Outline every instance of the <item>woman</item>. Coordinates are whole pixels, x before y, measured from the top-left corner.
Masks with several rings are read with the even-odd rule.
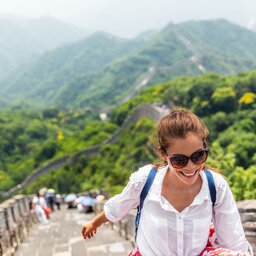
[[[38,193],[33,197],[32,202],[32,209],[34,212],[38,221],[39,221],[39,223],[47,224],[48,222],[47,217],[44,210],[41,205],[40,202],[40,194]]]
[[[137,249],[130,255],[157,256],[164,256],[179,255],[183,256],[206,255],[252,255],[252,250],[245,236],[236,204],[231,191],[225,179],[218,173],[211,171],[216,189],[216,201],[213,207],[205,172],[206,168],[205,164],[208,154],[208,150],[206,142],[208,134],[208,129],[199,117],[186,110],[178,109],[173,111],[161,120],[158,127],[158,152],[164,164],[156,166],[157,170],[155,178],[144,202],[136,239]],[[91,221],[83,225],[82,232],[84,238],[92,238],[98,227],[107,221],[116,222],[123,218],[131,208],[139,205],[141,191],[153,166],[148,164],[131,175],[129,182],[122,192],[107,201],[102,212]],[[216,249],[216,243],[213,248],[207,247],[211,222],[214,224],[218,246],[228,254],[220,254],[220,248]]]

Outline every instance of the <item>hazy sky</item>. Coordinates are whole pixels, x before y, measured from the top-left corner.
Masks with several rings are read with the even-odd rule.
[[[49,15],[73,24],[82,26],[91,31],[100,30],[121,36],[132,37],[143,31],[150,29],[159,29],[166,25],[170,21],[178,23],[183,21],[221,18],[225,18],[231,21],[242,25],[247,26],[252,19],[256,16],[256,0],[0,0],[0,14],[11,14],[28,17],[37,17]]]

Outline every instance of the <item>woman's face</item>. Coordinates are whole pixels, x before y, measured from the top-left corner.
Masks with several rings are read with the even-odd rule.
[[[207,157],[207,152],[205,151],[203,139],[192,133],[188,133],[187,138],[181,138],[173,140],[171,145],[166,151],[166,159],[171,173],[175,175],[182,184],[191,185],[195,183],[198,179],[200,170],[202,170],[205,161]],[[188,160],[187,164],[184,160]],[[193,161],[189,158],[192,157]],[[185,164],[185,167],[181,166]]]

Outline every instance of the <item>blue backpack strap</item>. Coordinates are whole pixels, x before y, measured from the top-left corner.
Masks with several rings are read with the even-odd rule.
[[[140,195],[140,203],[137,208],[137,214],[135,220],[135,240],[136,242],[137,232],[139,225],[141,213],[141,211],[143,207],[144,201],[152,184],[153,184],[154,179],[157,171],[155,167],[153,167],[150,172],[148,176],[145,184]]]
[[[214,206],[216,201],[216,189],[212,173],[210,172],[212,171],[206,170],[205,171],[205,172],[207,179],[210,192],[212,204],[214,208]]]

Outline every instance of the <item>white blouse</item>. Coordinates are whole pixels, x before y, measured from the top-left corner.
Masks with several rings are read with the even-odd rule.
[[[193,256],[198,255],[206,246],[208,238],[210,224],[212,219],[214,224],[218,241],[220,246],[244,253],[250,255],[251,248],[245,237],[238,210],[233,196],[229,186],[224,178],[219,174],[212,172],[216,188],[216,202],[214,208],[214,212],[212,215],[212,204],[207,179],[203,171],[199,172],[203,181],[201,189],[194,199],[192,203],[181,212],[178,212],[161,194],[163,181],[168,167],[164,167],[158,169],[155,179],[144,202],[137,237],[137,245],[140,251],[143,256],[171,256],[175,255],[182,256]],[[122,192],[108,200],[104,206],[104,211],[108,220],[112,222],[116,222],[123,218],[132,208],[138,206],[139,202],[140,194],[150,171],[153,165],[146,165],[131,175],[129,182]]]

